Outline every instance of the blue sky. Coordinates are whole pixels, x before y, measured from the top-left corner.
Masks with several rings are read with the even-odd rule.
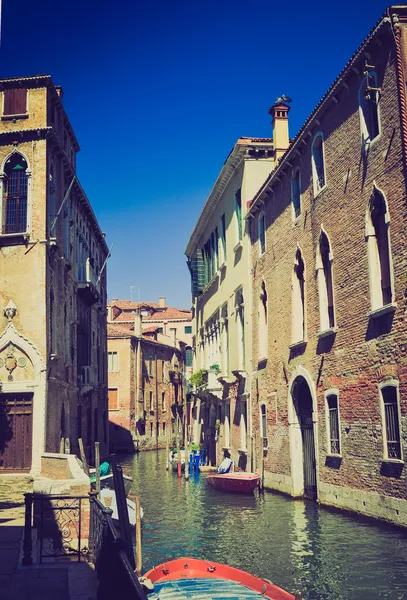
[[[0,49],[0,77],[49,73],[64,90],[64,104],[82,149],[78,156],[78,175],[110,244],[115,243],[108,265],[108,298],[130,298],[129,285],[139,286],[133,293],[133,299],[156,300],[164,294],[170,306],[189,307],[191,303],[189,277],[184,254],[186,244],[206,199],[225,159],[239,136],[271,136],[271,124],[267,111],[277,96],[285,93],[293,99],[290,115],[290,135],[294,136],[316,104],[386,8],[387,3],[377,0],[357,2],[347,0],[337,3],[294,1],[283,3],[272,0],[144,0],[97,1],[91,0],[3,0],[2,42]]]

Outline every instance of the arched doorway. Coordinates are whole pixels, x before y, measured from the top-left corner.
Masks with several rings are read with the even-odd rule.
[[[291,462],[292,466],[294,486],[296,493],[302,488],[304,497],[315,499],[317,494],[316,458],[314,432],[313,398],[309,384],[306,378],[302,375],[297,375],[291,387],[291,395],[293,410],[293,418],[291,424],[292,453]]]

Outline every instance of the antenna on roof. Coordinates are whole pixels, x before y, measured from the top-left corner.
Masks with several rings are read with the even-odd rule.
[[[136,285],[131,284],[129,285],[130,295],[130,301],[133,302],[133,292],[137,290],[138,292],[138,301],[140,304],[140,287]]]

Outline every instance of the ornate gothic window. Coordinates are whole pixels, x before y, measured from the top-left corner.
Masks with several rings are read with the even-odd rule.
[[[25,233],[27,229],[27,206],[28,186],[27,163],[25,158],[20,153],[14,153],[7,161],[4,169],[5,173],[3,188],[4,192],[3,201],[3,225],[2,229],[4,234],[21,233]]]

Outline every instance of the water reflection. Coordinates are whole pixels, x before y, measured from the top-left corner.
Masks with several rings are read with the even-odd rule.
[[[134,490],[139,494],[144,511],[143,528],[143,569],[181,555],[200,557],[233,565],[269,579],[294,593],[302,593],[305,600],[407,599],[407,533],[397,529],[356,520],[351,517],[321,509],[313,502],[293,501],[283,496],[267,493],[263,495],[241,496],[220,493],[207,486],[205,475],[191,476],[189,481],[179,480],[174,472],[165,470],[166,457],[164,451],[143,453],[122,459],[125,472],[133,472]]]

